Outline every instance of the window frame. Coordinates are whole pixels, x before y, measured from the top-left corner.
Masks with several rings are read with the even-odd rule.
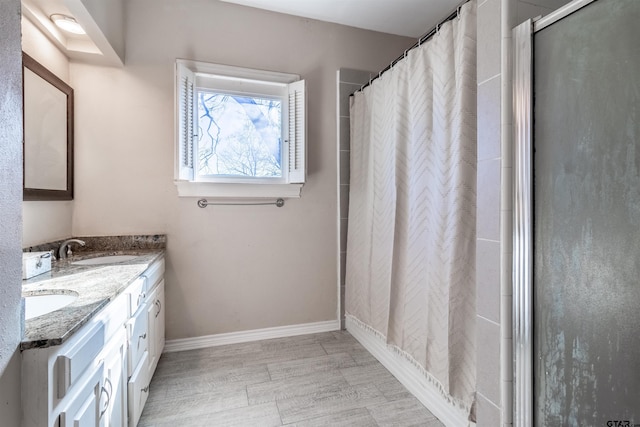
[[[177,59],[176,63],[175,106],[175,183],[180,197],[202,197],[231,199],[242,198],[261,198],[270,197],[297,198],[301,196],[301,189],[306,179],[306,104],[305,81],[295,74],[258,70],[189,60]],[[282,134],[281,151],[282,177],[199,177],[196,172],[197,162],[197,97],[198,88],[221,93],[242,94],[263,97],[277,98],[282,100]]]

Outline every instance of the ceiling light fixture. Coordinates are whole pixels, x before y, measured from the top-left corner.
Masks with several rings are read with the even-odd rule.
[[[73,17],[62,14],[54,14],[50,16],[51,21],[57,26],[63,30],[75,34],[86,34],[85,30],[82,27]]]

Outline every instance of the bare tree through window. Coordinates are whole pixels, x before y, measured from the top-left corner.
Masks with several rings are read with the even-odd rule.
[[[198,145],[198,174],[202,176],[209,175],[251,177],[282,177],[281,151],[282,137],[282,100],[211,92],[200,90],[197,95],[199,136]]]

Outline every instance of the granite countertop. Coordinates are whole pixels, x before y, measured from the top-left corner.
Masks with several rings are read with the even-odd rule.
[[[118,295],[153,263],[164,255],[164,249],[157,249],[135,249],[91,251],[76,252],[70,258],[54,261],[50,272],[23,281],[23,296],[56,293],[78,293],[78,298],[68,305],[58,310],[25,321],[25,330],[20,350],[61,345]],[[102,265],[73,265],[75,261],[105,255],[138,255],[134,260]]]

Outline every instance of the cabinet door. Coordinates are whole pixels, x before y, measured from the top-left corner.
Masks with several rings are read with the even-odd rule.
[[[149,356],[149,379],[153,375],[164,347],[165,337],[164,331],[165,327],[164,304],[164,282],[162,279],[151,295],[148,304],[147,311],[147,315],[150,337],[148,346]]]
[[[128,357],[128,375],[131,376],[138,365],[143,355],[148,351],[149,333],[147,319],[147,309],[145,304],[135,313],[137,314],[127,322],[128,338],[129,342]]]
[[[105,391],[101,397],[100,406],[100,425],[106,427],[126,427],[126,421],[127,406],[126,395],[125,359],[126,345],[124,334],[118,334],[114,339],[110,345],[105,356],[104,367],[103,388]]]
[[[128,421],[130,427],[136,427],[139,420],[148,397],[149,391],[149,384],[150,380],[148,376],[148,352],[145,351],[141,360],[128,382]]]
[[[60,413],[60,427],[99,427],[99,417],[101,396],[104,392],[102,385],[103,370],[104,366],[99,364],[99,367],[90,377],[87,382],[83,384],[75,395]]]
[[[157,356],[156,365],[162,353],[165,345],[165,284],[163,279],[158,286],[158,292],[156,300],[156,305],[159,307],[155,318],[154,340]]]

